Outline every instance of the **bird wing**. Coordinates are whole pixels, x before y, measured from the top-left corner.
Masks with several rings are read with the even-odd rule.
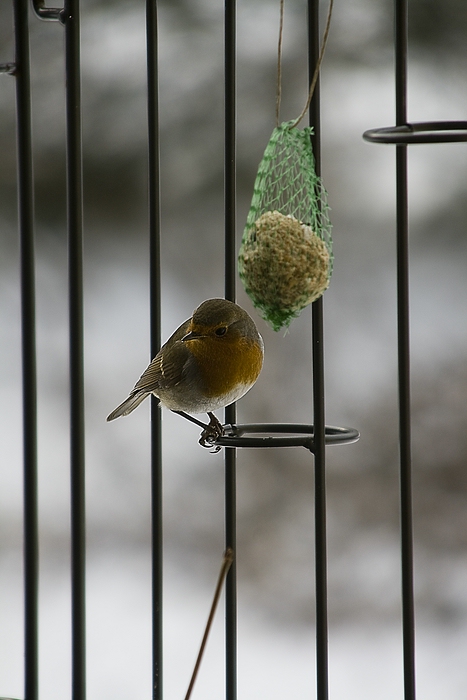
[[[190,357],[185,345],[181,340],[188,332],[191,320],[191,318],[177,329],[168,341],[162,347],[140,378],[136,384],[133,391],[145,391],[149,393],[154,392],[157,394],[158,389],[170,388],[179,384],[185,376],[186,370]]]
[[[107,417],[107,421],[112,421],[119,417],[128,415],[139,406],[142,401],[146,398],[148,394],[146,392],[142,391],[137,392],[133,391],[127,399],[123,402]]]

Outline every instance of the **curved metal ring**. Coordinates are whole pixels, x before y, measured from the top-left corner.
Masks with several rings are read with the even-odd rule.
[[[243,424],[239,425],[224,425],[225,435],[217,439],[214,444],[225,447],[240,447],[261,448],[302,446],[314,453],[314,426],[299,424]],[[348,444],[357,441],[360,436],[359,432],[353,428],[325,426],[325,444]],[[248,433],[252,433],[256,436],[244,436]],[[267,433],[280,434],[271,436]]]
[[[428,143],[467,142],[467,121],[436,121],[434,122],[425,122],[409,123],[404,125],[371,129],[364,132],[363,137],[366,141],[376,143],[397,144]]]
[[[65,15],[65,10],[62,8],[51,8],[45,6],[45,0],[32,0],[32,3],[34,12],[38,18],[44,21],[57,21],[64,25]]]

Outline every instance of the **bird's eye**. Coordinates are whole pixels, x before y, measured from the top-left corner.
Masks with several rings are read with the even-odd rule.
[[[220,337],[224,335],[227,331],[227,327],[223,326],[216,329],[215,334]]]

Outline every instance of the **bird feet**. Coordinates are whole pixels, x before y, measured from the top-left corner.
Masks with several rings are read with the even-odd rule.
[[[210,420],[209,424],[205,427],[201,434],[199,441],[200,445],[206,448],[214,447],[213,453],[217,453],[221,449],[221,445],[214,445],[216,440],[224,435],[224,428],[217,418],[213,413],[207,413]]]
[[[210,420],[209,424],[205,424],[192,416],[182,411],[178,411],[174,410],[173,412],[178,414],[197,425],[203,428],[199,441],[200,445],[208,449],[214,446],[213,453],[216,453],[220,451],[221,447],[220,445],[213,445],[217,439],[225,434],[224,428],[215,415],[211,411],[207,414]]]

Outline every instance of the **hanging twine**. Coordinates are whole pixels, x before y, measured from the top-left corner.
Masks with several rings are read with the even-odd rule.
[[[309,89],[308,97],[305,106],[297,119],[291,122],[291,128],[297,127],[304,117],[310,106],[318,78],[329,34],[333,8],[334,0],[330,0],[322,42],[317,62]],[[276,107],[276,126],[279,126],[280,120],[281,88],[282,78],[282,52],[283,34],[284,12],[284,0],[280,0],[280,19],[278,49],[277,76]]]
[[[284,0],[280,0],[280,20],[279,31],[278,48],[277,71],[276,105],[276,127],[279,126],[280,120],[281,89],[282,79],[282,51],[283,33],[284,11]]]

